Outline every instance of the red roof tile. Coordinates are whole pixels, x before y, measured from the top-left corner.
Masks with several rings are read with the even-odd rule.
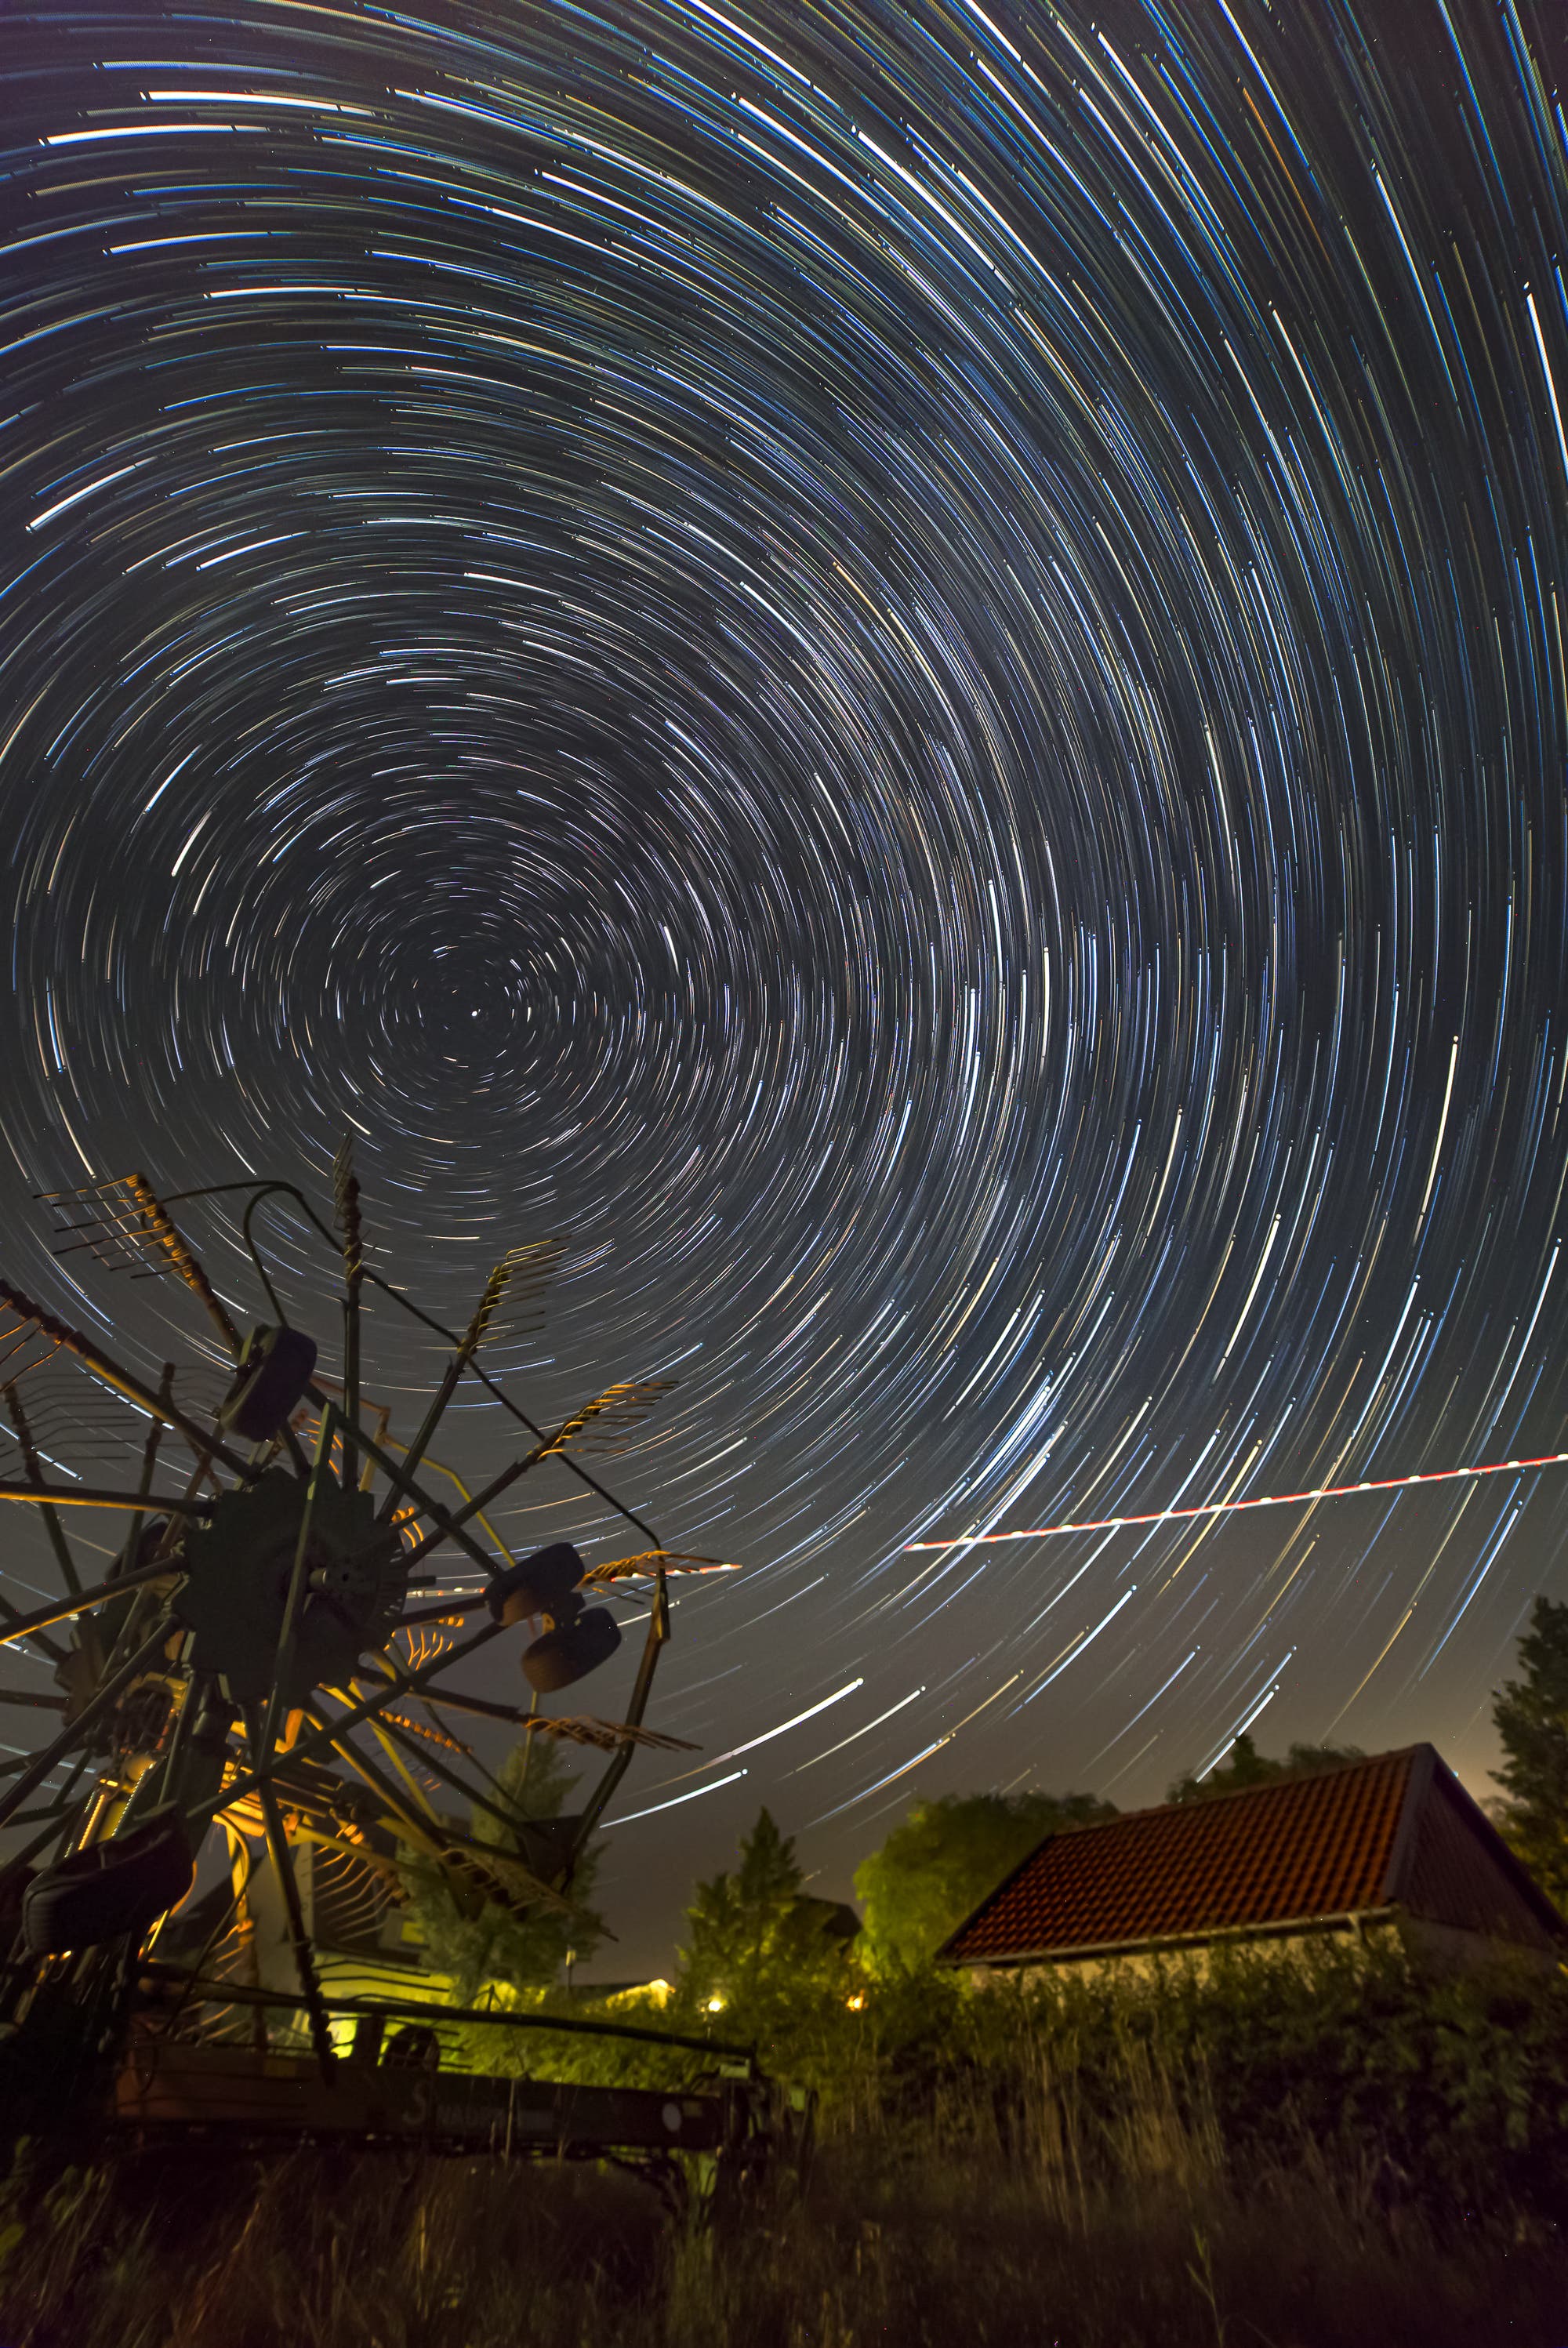
[[[1545,1941],[1553,1930],[1553,1911],[1429,1746],[1420,1746],[1299,1779],[1278,1781],[1196,1804],[1162,1807],[1050,1836],[951,1938],[942,1954],[954,1962],[1014,1962],[1025,1956],[1129,1945],[1377,1910],[1400,1896],[1399,1882],[1423,1838],[1416,1830],[1436,1786],[1466,1849],[1471,1890],[1466,1915],[1435,1920],[1468,1923],[1479,1900],[1509,1937]],[[1449,1851],[1449,1875],[1460,1862]]]

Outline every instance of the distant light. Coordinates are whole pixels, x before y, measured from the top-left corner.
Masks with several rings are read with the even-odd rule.
[[[705,2010],[711,2013],[717,2013],[724,2009],[727,2001],[722,1995],[716,1993],[706,2002]]]

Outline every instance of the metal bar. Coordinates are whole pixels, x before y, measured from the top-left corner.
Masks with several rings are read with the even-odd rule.
[[[449,1515],[434,1505],[428,1509],[440,1529],[436,1535],[426,1535],[407,1556],[406,1563],[413,1565],[439,1544],[441,1537],[459,1537],[459,1528],[480,1514],[502,1492],[546,1457],[556,1455],[556,1447],[561,1438],[559,1434],[541,1443],[535,1449],[499,1474],[459,1511]],[[493,1576],[492,1562],[484,1560],[485,1570]],[[473,1554],[472,1544],[463,1543]]]
[[[216,1673],[192,1670],[187,1672],[183,1697],[171,1723],[162,1757],[159,1797],[160,1802],[178,1803],[179,1779],[186,1741],[195,1725],[201,1704],[216,1684]],[[190,1654],[191,1643],[188,1636],[181,1652],[181,1663]]]
[[[416,1819],[392,1781],[377,1766],[344,1738],[334,1737],[335,1748],[407,1824],[418,1825],[423,1838],[433,1842],[442,1859],[449,1855],[452,1837],[433,1811],[428,1825]],[[536,1896],[546,1905],[570,1914],[581,1914],[572,1902],[538,1877],[519,1853],[497,1847],[498,1857],[527,1877],[530,1897]],[[497,1812],[502,1822],[514,1831],[518,1821]],[[379,1733],[387,1732],[387,1723],[371,1723]],[[495,1806],[483,1801],[480,1806],[492,1811]]]
[[[405,1447],[406,1473],[415,1474],[464,1373],[472,1359],[511,1277],[510,1267],[503,1262],[492,1270],[467,1332],[459,1341],[410,1444]]]
[[[346,1490],[358,1482],[355,1437],[358,1425],[360,1389],[360,1292],[364,1276],[362,1223],[359,1205],[360,1189],[346,1141],[334,1169],[338,1216],[342,1230],[345,1289],[343,1303],[344,1325],[344,1412],[348,1424],[343,1437],[342,1483]]]
[[[661,1537],[638,1515],[616,1497],[571,1454],[562,1452],[558,1455],[568,1470],[640,1531],[655,1548],[663,1547]],[[474,1374],[508,1412],[537,1436],[540,1432],[533,1423],[476,1361],[473,1365]]]
[[[289,1748],[289,1758],[302,1761],[333,1747],[337,1738],[378,1710],[381,1705],[420,1688],[430,1676],[471,1654],[502,1632],[502,1625],[490,1622],[468,1641],[433,1658],[412,1673],[394,1664],[399,1677],[338,1716],[328,1729],[316,1729]],[[192,1828],[258,1789],[263,1775],[273,1775],[270,1756],[264,1772],[255,1769],[224,1787],[220,1793],[187,1814]]]
[[[284,1708],[284,1677],[292,1665],[306,1591],[308,1550],[317,1502],[330,1478],[333,1422],[337,1407],[327,1401],[321,1411],[315,1457],[308,1483],[276,1649],[272,1684],[263,1725],[261,1746],[253,1745],[253,1761],[258,1764],[272,1753]]]
[[[83,1507],[137,1510],[145,1505],[143,1496],[87,1486],[73,1488],[36,1487],[26,1482],[0,1481],[0,1499],[42,1504],[50,1507]],[[199,1517],[211,1513],[211,1504],[183,1497],[157,1496],[152,1503],[158,1511]]]
[[[0,1869],[0,1894],[4,1891],[59,1834],[59,1823],[52,1818],[19,1851],[13,1853]]]
[[[28,1482],[40,1491],[46,1489],[44,1476],[17,1386],[13,1382],[5,1387],[5,1401],[22,1454]],[[52,1506],[41,1505],[41,1513],[47,1536],[69,1592],[79,1593],[83,1585],[61,1524]]]
[[[444,1779],[458,1793],[487,1813],[515,1835],[519,1828],[540,1823],[515,1809],[508,1810],[485,1795],[468,1786],[439,1756],[439,1748],[428,1748],[393,1720],[380,1717],[373,1725],[377,1733],[389,1737]],[[503,1851],[503,1856],[510,1859],[520,1855]]]
[[[324,2084],[332,2085],[335,2056],[299,1897],[299,1892],[274,1792],[270,1782],[264,1780],[258,1788],[269,1852],[278,1876],[294,1958],[310,2020],[314,2050]],[[246,1731],[253,1759],[258,1758],[256,1709],[251,1706],[245,1711]]]
[[[113,1600],[117,1596],[179,1572],[179,1567],[166,1562],[145,1567],[88,1590],[69,1600],[57,1601],[30,1615],[19,1616],[0,1629],[0,1645],[34,1633]]]
[[[248,1239],[248,1217],[263,1196],[278,1191],[291,1197],[317,1231],[335,1248],[335,1238],[294,1184],[274,1180],[260,1185],[246,1180],[203,1186],[181,1193],[170,1194],[171,1200],[244,1190],[257,1191],[246,1210],[244,1227]],[[661,1536],[567,1452],[559,1455],[568,1470],[642,1532],[654,1548],[663,1547]],[[395,1287],[366,1266],[365,1276],[397,1306],[455,1347],[462,1343],[456,1334],[426,1313]],[[542,1441],[542,1431],[476,1360],[471,1364],[475,1375],[510,1415]],[[280,1318],[285,1318],[253,1248],[251,1252]]]
[[[372,1406],[377,1417],[377,1440],[384,1444],[389,1441],[388,1430],[391,1414],[390,1406]],[[361,1475],[360,1490],[370,1491],[373,1479],[373,1462],[367,1459]]]
[[[151,1421],[144,1446],[139,1488],[139,1499],[141,1504],[132,1518],[121,1552],[125,1570],[133,1569],[142,1533],[147,1502],[151,1491],[151,1481],[163,1431],[164,1421],[155,1416]],[[175,1364],[165,1362],[159,1389],[160,1400],[171,1400]]]
[[[659,1655],[670,1637],[666,1576],[661,1565],[656,1575],[655,1601],[650,1614],[647,1633],[627,1712],[627,1726],[640,1727]],[[630,1766],[635,1747],[630,1740],[612,1758],[597,1787],[585,1805],[572,1855],[573,1864]]]
[[[460,1538],[459,1528],[488,1507],[497,1496],[547,1457],[568,1457],[562,1447],[572,1436],[589,1424],[603,1407],[606,1397],[601,1395],[565,1419],[551,1437],[542,1438],[535,1449],[501,1472],[459,1509],[449,1516],[428,1501],[423,1503],[442,1530],[439,1535],[428,1535],[407,1554],[406,1564],[415,1564],[438,1544],[439,1538],[449,1535]],[[483,1560],[487,1573],[494,1573],[489,1560]],[[383,1461],[384,1473],[393,1474],[389,1464]],[[614,1503],[620,1512],[630,1517],[632,1513]],[[646,1531],[640,1519],[631,1519]]]
[[[59,1760],[85,1740],[85,1735],[113,1704],[136,1675],[151,1663],[169,1635],[171,1626],[166,1616],[130,1658],[109,1679],[106,1680],[83,1709],[41,1753],[32,1758],[0,1803],[0,1827],[4,1826]]]
[[[41,1631],[30,1634],[33,1644],[57,1666],[66,1660],[68,1651]],[[8,1599],[0,1594],[0,1623],[14,1625],[23,1619],[20,1611]],[[4,1643],[4,1636],[0,1634],[0,1643]]]
[[[426,1494],[408,1473],[367,1436],[361,1432],[359,1447],[403,1496],[416,1503],[437,1524],[437,1533],[424,1537],[405,1558],[405,1566],[411,1565],[447,1538],[454,1539],[488,1578],[495,1578],[495,1564],[461,1528],[465,1519],[480,1512],[471,1505],[454,1517]]]
[[[321,1373],[318,1367],[313,1377],[306,1395],[318,1405],[325,1396],[335,1396],[342,1404],[345,1390],[341,1383]],[[358,1405],[361,1410],[368,1407],[377,1421],[377,1440],[386,1442],[392,1406],[369,1402],[361,1395]],[[374,1474],[373,1463],[367,1461],[360,1473],[359,1489],[369,1490]],[[358,1419],[356,1423],[356,1439],[358,1440]]]
[[[422,1474],[432,1472],[439,1475],[454,1486],[465,1502],[474,1496],[453,1469],[427,1454],[418,1464]],[[475,1519],[496,1546],[509,1565],[515,1565],[517,1561],[509,1545],[481,1509]],[[410,1472],[407,1462],[408,1447],[387,1436],[386,1425],[389,1413],[383,1410],[377,1437],[377,1442],[392,1451],[403,1455],[404,1472]]]
[[[148,1515],[144,1505],[133,1516],[119,1556],[108,1579],[117,1581],[135,1569]],[[155,1417],[150,1423],[139,1482],[139,1497],[144,1504],[151,1496],[151,1481],[164,1430],[164,1422]],[[110,1653],[129,1644],[135,1636],[149,1602],[144,1593],[133,1597],[126,1610],[119,1634]],[[159,1389],[160,1398],[171,1398],[175,1364],[164,1362]],[[197,1483],[193,1478],[187,1490],[193,1498]]]
[[[0,1704],[8,1704],[65,1712],[67,1699],[62,1695],[51,1695],[38,1693],[0,1689]]]
[[[441,1622],[467,1614],[488,1603],[488,1591],[463,1596],[455,1596],[446,1601],[438,1601],[400,1617],[400,1627],[412,1627],[432,1622]]]
[[[755,2061],[756,2046],[591,2019],[500,2009],[453,2008],[413,2001],[324,1997],[321,2003],[327,2013],[382,2014],[390,2019],[410,2019],[456,2024],[477,2024],[626,2039],[741,2060]],[[283,2009],[297,2006],[299,1998],[221,1980],[204,1981],[170,1963],[150,1961],[138,1968],[140,1974],[184,1985],[192,2003],[257,2005]]]
[[[25,1811],[15,1816],[9,1823],[13,1828],[37,1824],[40,1820],[57,1825],[72,1808],[73,1805],[67,1795],[42,1808]]]
[[[207,1435],[175,1405],[116,1364],[88,1338],[56,1319],[7,1282],[0,1282],[0,1299],[21,1319],[33,1322],[57,1346],[62,1346],[84,1361],[103,1382],[177,1428],[199,1454],[215,1457],[242,1479],[250,1475],[248,1463]]]
[[[212,1187],[224,1189],[253,1187],[255,1191],[242,1210],[241,1231],[242,1241],[252,1262],[278,1325],[289,1326],[287,1314],[273,1285],[253,1236],[252,1224],[254,1214],[268,1197],[278,1190],[292,1191],[293,1185],[271,1183],[258,1187],[239,1184]],[[326,1229],[313,1216],[319,1229]]]
[[[534,1716],[532,1704],[526,1713],[521,1707],[506,1705],[469,1695],[447,1693],[437,1694],[427,1692],[421,1699],[426,1704],[439,1704],[470,1715],[521,1726]],[[536,1694],[532,1704],[538,1704]]]
[[[320,1723],[330,1749],[335,1752],[376,1791],[418,1847],[425,1848],[431,1858],[438,1857],[441,1848],[438,1821],[432,1809],[422,1818],[413,1802],[369,1758],[335,1731],[335,1724]],[[290,1752],[300,1750],[297,1745]]]
[[[460,1354],[447,1366],[424,1416],[409,1444],[403,1447],[407,1470],[411,1476],[418,1467],[428,1443],[433,1437],[460,1378],[464,1365]],[[382,1514],[387,1513],[391,1505],[389,1500]]]
[[[346,1490],[356,1488],[358,1478],[357,1451],[352,1430],[356,1428],[360,1375],[358,1282],[355,1283],[343,1303],[345,1413],[349,1429],[343,1437],[341,1481]]]

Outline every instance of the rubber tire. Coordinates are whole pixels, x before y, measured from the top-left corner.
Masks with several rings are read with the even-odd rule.
[[[573,1593],[586,1570],[581,1554],[572,1543],[557,1542],[537,1550],[495,1578],[487,1593],[488,1607],[494,1621],[509,1627],[539,1615],[554,1615]]]
[[[427,2025],[410,2024],[397,2031],[384,2043],[379,2058],[379,2066],[395,2070],[410,2069],[427,2072],[438,2072],[440,2061],[440,2041],[436,2030]]]
[[[540,1694],[554,1693],[572,1685],[610,1660],[621,1644],[621,1632],[614,1617],[602,1607],[586,1610],[573,1624],[544,1633],[526,1649],[521,1659],[522,1673],[531,1687]]]
[[[194,1877],[194,1863],[182,1811],[170,1806],[156,1811],[125,1834],[72,1854],[35,1875],[23,1898],[22,1920],[25,1945],[34,1956],[54,1955],[98,1944],[134,1931],[139,1937],[188,1892]]]
[[[303,1399],[315,1365],[318,1349],[315,1341],[302,1331],[288,1326],[271,1329],[262,1340],[253,1364],[246,1370],[242,1385],[221,1414],[224,1427],[249,1442],[266,1441],[276,1436]]]

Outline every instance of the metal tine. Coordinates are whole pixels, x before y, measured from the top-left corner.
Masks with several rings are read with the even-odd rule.
[[[690,1751],[703,1749],[690,1741],[624,1723],[605,1722],[592,1716],[534,1715],[526,1725],[531,1733],[612,1751],[627,1745],[662,1751]]]
[[[544,1251],[555,1251],[552,1261],[558,1261],[562,1242],[547,1241],[512,1250],[493,1267],[470,1323],[455,1354],[451,1356],[417,1431],[404,1453],[402,1466],[406,1477],[414,1477],[434,1437],[442,1416],[473,1356],[490,1334],[494,1317],[521,1267],[524,1280],[531,1278],[531,1267]],[[395,1485],[383,1503],[380,1513],[383,1520],[392,1516],[397,1504],[397,1489]]]
[[[121,1187],[125,1178],[111,1178],[101,1184],[53,1191],[43,1191],[33,1195],[36,1200],[52,1206],[60,1201],[88,1201]]]
[[[140,1449],[149,1414],[92,1374],[87,1366],[68,1356],[46,1361],[27,1380],[26,1394],[26,1415],[34,1448],[69,1468],[78,1460],[123,1447]],[[219,1387],[210,1380],[204,1390],[192,1393],[191,1378],[178,1381],[181,1406],[192,1415],[213,1408]],[[0,1425],[0,1441],[18,1442],[15,1433]]]
[[[204,1305],[231,1353],[237,1358],[242,1351],[243,1341],[234,1322],[212,1287],[203,1269],[173,1222],[166,1207],[152,1189],[146,1174],[138,1170],[124,1179],[124,1187],[134,1205],[141,1225],[170,1265]]]
[[[565,1237],[557,1235],[522,1244],[510,1251],[503,1262],[507,1273],[503,1309],[496,1311],[485,1334],[488,1344],[512,1343],[538,1334],[545,1323],[545,1295],[566,1256],[568,1242]]]
[[[67,1231],[88,1231],[89,1236],[54,1251],[57,1257],[86,1249],[108,1271],[129,1269],[133,1277],[177,1276],[196,1294],[217,1327],[228,1350],[237,1357],[243,1344],[235,1323],[144,1172],[139,1169],[105,1184],[75,1191],[36,1194],[59,1218],[75,1206],[93,1207],[96,1214],[84,1224],[57,1223],[57,1237]]]
[[[113,1360],[92,1338],[61,1321],[5,1281],[0,1281],[0,1344],[7,1333],[14,1335],[13,1350],[27,1337],[48,1345],[50,1355],[63,1348],[79,1359],[102,1382],[153,1415],[178,1427],[199,1457],[216,1461],[243,1478],[249,1463],[201,1426],[177,1404],[159,1393]],[[6,1356],[0,1356],[0,1382],[15,1382],[18,1373],[5,1370]],[[6,1333],[4,1317],[7,1313],[20,1329]]]
[[[117,1246],[122,1260],[141,1261],[152,1238],[139,1218],[128,1188],[128,1178],[116,1178],[112,1184],[70,1192],[36,1194],[57,1219],[53,1236],[57,1238],[81,1232],[89,1235],[53,1251],[58,1256],[88,1249],[110,1269],[124,1268],[115,1263],[113,1251]],[[66,1220],[71,1208],[90,1206],[95,1210],[79,1223]],[[156,1268],[161,1272],[174,1269],[167,1261]]]
[[[663,1751],[700,1751],[700,1745],[630,1724],[608,1722],[591,1716],[549,1715],[433,1687],[424,1693],[422,1702],[433,1712],[446,1709],[511,1725],[526,1735],[539,1735],[613,1751],[628,1743]]]
[[[704,1574],[741,1570],[739,1563],[663,1550],[652,1550],[620,1559],[604,1560],[587,1570],[578,1586],[583,1589],[606,1587],[624,1580],[651,1578],[660,1570],[669,1572]]]
[[[0,1382],[16,1384],[24,1377],[36,1374],[60,1351],[64,1339],[41,1326],[33,1315],[23,1311],[8,1298],[0,1303]],[[17,1363],[17,1356],[32,1354],[33,1358]]]
[[[335,1158],[333,1174],[335,1217],[342,1237],[344,1270],[343,1406],[346,1423],[342,1435],[342,1483],[347,1489],[358,1481],[357,1450],[354,1439],[359,1418],[360,1391],[360,1315],[364,1265],[363,1225],[360,1206],[360,1186],[354,1171],[351,1138],[346,1137]]]
[[[626,1381],[610,1389],[593,1405],[578,1425],[558,1447],[563,1449],[571,1443],[597,1454],[613,1453],[624,1447],[665,1395],[679,1383],[666,1378]]]

